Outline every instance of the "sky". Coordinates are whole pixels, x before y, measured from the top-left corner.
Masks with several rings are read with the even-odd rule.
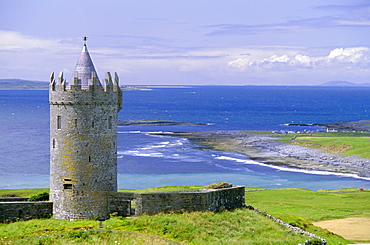
[[[174,0],[108,0],[104,1],[90,0],[0,0],[0,80],[13,78],[48,82],[51,72],[58,74],[63,70],[65,78],[70,79],[83,45],[82,36],[88,36],[87,46],[99,76],[102,80],[106,71],[118,73],[122,85],[304,85],[317,85],[330,81],[347,81],[358,84],[363,83],[370,83],[370,2],[362,0]]]

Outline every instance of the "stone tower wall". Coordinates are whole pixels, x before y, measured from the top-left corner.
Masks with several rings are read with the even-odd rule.
[[[118,76],[113,83],[109,72],[103,84],[103,90],[93,73],[87,90],[82,90],[81,85],[77,85],[77,78],[67,87],[62,73],[56,82],[52,74],[49,93],[50,113],[50,193],[51,200],[54,204],[53,210],[54,218],[67,220],[88,219],[105,219],[109,217],[108,202],[108,193],[117,190],[117,113],[121,109],[122,93],[118,85]]]

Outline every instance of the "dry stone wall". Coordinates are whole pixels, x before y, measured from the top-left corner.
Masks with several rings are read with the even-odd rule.
[[[53,202],[24,202],[0,202],[0,223],[5,223],[14,222],[20,220],[25,220],[43,218],[49,218],[52,216],[52,212]]]
[[[214,211],[214,212],[244,207],[245,205],[244,196],[245,190],[244,186],[235,186],[235,187],[220,189],[203,189],[198,191],[186,192],[174,192],[152,193],[110,193],[110,209],[111,213],[116,213],[121,216],[129,216],[131,212],[127,206],[131,204],[129,202],[134,201],[136,202],[135,215],[150,214],[175,212],[210,211]]]

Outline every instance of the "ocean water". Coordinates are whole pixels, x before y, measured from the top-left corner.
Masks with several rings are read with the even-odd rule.
[[[176,88],[155,88],[150,91],[124,91],[124,107],[119,114],[119,119],[125,120],[156,119],[203,123],[207,125],[195,126],[131,126],[118,128],[118,172],[119,188],[143,188],[170,185],[205,185],[215,182],[226,181],[234,184],[267,188],[297,187],[314,190],[336,188],[370,188],[370,179],[349,175],[300,170],[271,166],[248,159],[248,156],[231,152],[222,152],[205,149],[191,143],[187,139],[174,137],[150,135],[149,132],[182,132],[208,130],[263,130],[298,129],[319,130],[319,127],[295,127],[283,125],[289,123],[320,123],[369,119],[370,101],[370,88],[312,87],[207,86]],[[0,188],[26,188],[49,187],[49,116],[48,91],[0,91]]]

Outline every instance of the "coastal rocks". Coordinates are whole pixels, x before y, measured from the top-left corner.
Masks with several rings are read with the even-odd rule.
[[[292,145],[277,141],[273,141],[273,138],[266,136],[261,136],[260,140],[253,141],[249,141],[248,144],[253,147],[257,147],[261,149],[260,154],[261,156],[266,155],[272,156],[271,151],[276,156],[282,158],[286,158],[300,160],[298,161],[285,161],[287,166],[305,169],[327,171],[345,173],[350,173],[365,177],[370,176],[370,159],[365,159],[354,156],[346,157],[334,154],[327,153],[316,149],[294,145]],[[251,137],[256,139],[257,136]]]
[[[334,172],[342,173],[353,174],[363,177],[370,177],[370,159],[365,159],[353,156],[345,157],[339,155],[327,153],[319,150],[301,146],[288,144],[280,141],[267,134],[259,134],[245,133],[237,131],[206,131],[202,132],[174,133],[167,135],[187,138],[192,142],[207,147],[219,150],[232,151],[247,155],[251,159],[273,165],[281,165],[293,168]]]
[[[326,127],[328,130],[344,132],[370,132],[370,125],[369,127],[370,120],[359,120],[361,121],[347,122],[337,122],[331,123],[317,124],[317,125]]]

